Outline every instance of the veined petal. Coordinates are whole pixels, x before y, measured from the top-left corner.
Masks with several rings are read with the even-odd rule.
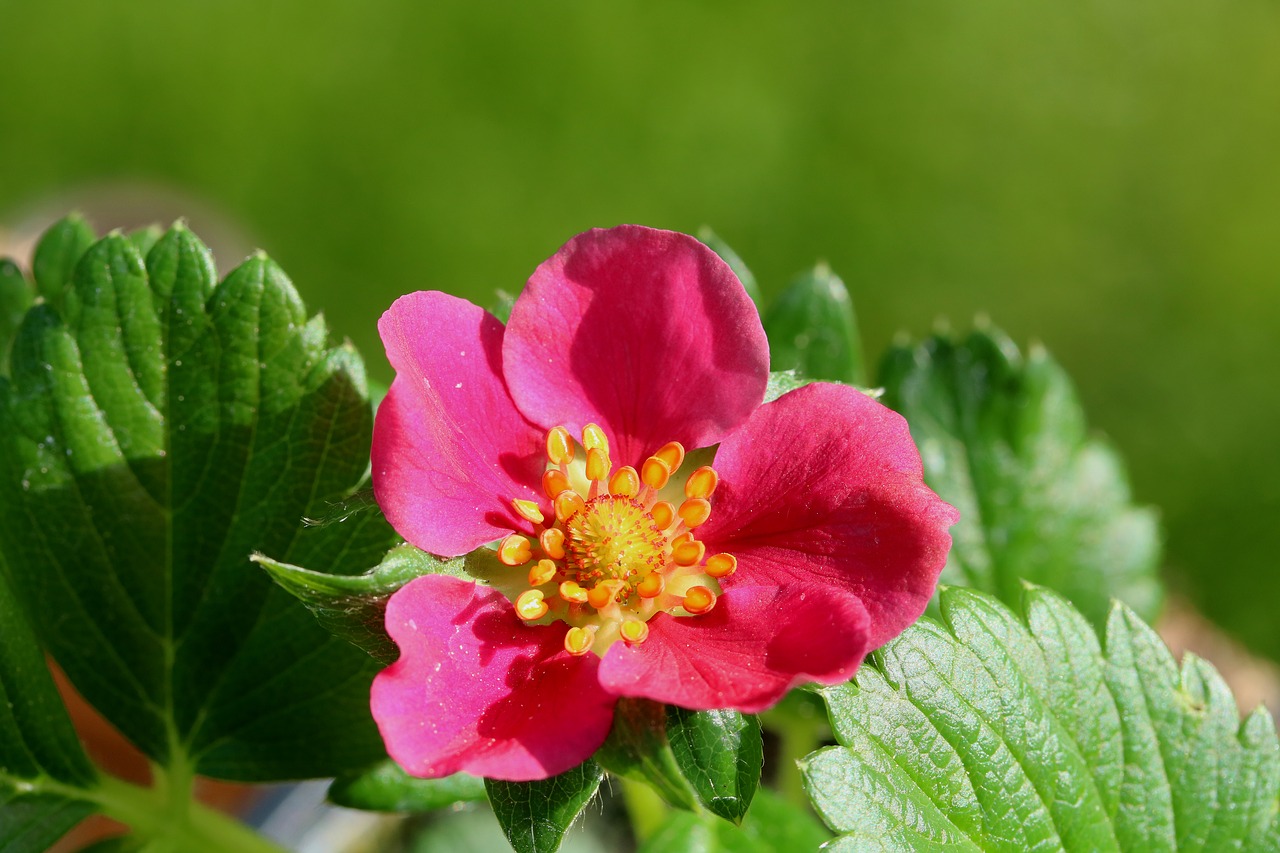
[[[923,484],[920,458],[904,418],[852,388],[815,382],[758,409],[744,426],[720,444],[714,464],[722,479],[711,520],[699,531],[709,550],[730,552],[738,559],[737,572],[723,583],[727,586],[769,584],[804,588],[831,586],[855,595],[870,614],[869,640],[873,649],[895,636],[922,615],[944,566],[951,541],[948,530],[959,514]]]
[[[438,292],[416,292],[399,298],[382,317],[378,328],[397,377],[377,412],[371,453],[373,486],[377,502],[394,528],[411,543],[431,553],[453,556],[464,554],[515,529],[528,528],[510,509],[513,498],[539,500],[541,434],[515,408],[500,373],[503,326],[496,318],[466,301]]]
[[[564,625],[527,626],[517,618],[509,601],[498,592],[448,576],[427,576],[416,579],[391,596],[386,613],[386,628],[401,650],[401,658],[373,680],[371,708],[391,757],[413,775],[434,779],[460,771],[514,782],[546,778],[572,768],[591,756],[608,735],[615,698],[602,690],[596,677],[600,659],[593,655],[574,657],[563,650]]]
[[[768,348],[757,310],[731,269],[710,249],[687,235],[635,226],[622,226],[579,234],[536,270],[513,308],[503,351],[503,369],[517,405],[529,419],[544,427],[564,424],[576,433],[589,421],[602,425],[613,443],[614,464],[636,466],[671,439],[690,448],[713,445],[742,423],[763,397],[768,372]]]
[[[696,710],[731,708],[751,714],[772,706],[792,687],[811,681],[832,684],[848,680],[872,646],[868,643],[868,615],[854,596],[826,587],[807,588],[771,586],[736,586],[720,596],[713,611],[697,617],[673,617],[663,613],[650,620],[648,638],[641,644],[615,643],[605,655],[598,674],[605,689],[622,696],[643,697]]]

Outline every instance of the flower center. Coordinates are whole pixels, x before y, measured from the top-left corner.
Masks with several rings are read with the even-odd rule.
[[[509,534],[498,546],[499,561],[526,574],[528,585],[513,598],[517,614],[527,622],[563,621],[571,625],[564,646],[571,654],[602,653],[615,641],[640,644],[648,637],[647,621],[662,611],[678,617],[694,617],[713,610],[720,590],[718,580],[734,572],[737,560],[730,554],[709,555],[693,532],[711,517],[710,499],[720,480],[713,468],[703,465],[682,478],[678,473],[685,460],[685,448],[671,441],[645,460],[639,471],[629,466],[613,469],[606,437],[598,425],[588,424],[579,447],[564,427],[553,428],[547,435],[547,464],[542,484],[553,513],[546,513],[537,502],[517,499],[512,504],[517,514],[535,526],[536,541],[520,533]]]

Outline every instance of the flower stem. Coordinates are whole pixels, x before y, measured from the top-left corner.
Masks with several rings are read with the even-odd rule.
[[[650,785],[641,782],[615,777],[621,786],[623,799],[629,816],[637,845],[641,845],[662,827],[671,809]]]

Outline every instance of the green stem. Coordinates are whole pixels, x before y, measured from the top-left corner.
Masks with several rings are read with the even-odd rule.
[[[658,793],[648,784],[619,777],[615,777],[621,786],[623,798],[638,847],[646,841],[663,826],[671,809]]]
[[[805,720],[792,717],[786,717],[779,721],[776,730],[779,740],[779,763],[777,773],[777,784],[779,792],[786,801],[802,810],[806,810],[810,807],[799,762],[816,748],[819,742],[813,730],[812,724]]]

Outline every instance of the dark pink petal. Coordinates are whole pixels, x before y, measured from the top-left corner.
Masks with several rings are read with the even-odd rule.
[[[710,521],[698,530],[711,552],[724,551],[737,556],[738,570],[724,585],[777,585],[804,590],[830,586],[856,595],[870,616],[869,640],[873,649],[900,633],[923,613],[951,547],[948,530],[959,514],[923,484],[920,458],[902,417],[850,387],[819,383],[796,390],[761,408],[717,449],[714,465],[721,478]]]
[[[687,235],[635,226],[623,226],[579,234],[536,270],[514,306],[504,346],[503,369],[516,403],[529,419],[546,428],[563,424],[576,433],[588,422],[598,422],[610,436],[614,465],[637,465],[667,442],[676,439],[689,448],[709,446],[737,427],[762,400],[768,373],[768,346],[756,308],[731,270],[713,251]]]
[[[417,292],[399,298],[380,319],[379,330],[396,377],[376,416],[371,456],[374,496],[394,528],[411,543],[431,553],[453,556],[464,554],[515,529],[529,528],[511,511],[512,498],[540,499],[542,433],[520,415],[510,398],[500,372],[503,326],[496,318],[464,300],[437,292]]]
[[[674,617],[662,613],[650,620],[648,639],[633,647],[619,641],[609,648],[600,667],[599,678],[606,689],[621,696],[641,697],[697,710],[732,708],[751,714],[775,704],[791,688],[804,682],[837,683],[851,678],[865,654],[873,648],[867,638],[868,616],[855,598],[832,588],[786,588],[774,585],[763,587],[736,586],[719,597],[712,612],[696,617]]]
[[[401,650],[401,658],[374,678],[371,707],[390,756],[412,775],[433,779],[461,771],[496,779],[523,781],[546,778],[572,768],[591,756],[608,735],[615,698],[602,690],[596,677],[600,659],[593,655],[573,657],[563,650],[564,624],[527,626],[518,619],[509,600],[494,590],[446,576],[422,576],[392,595],[386,614],[386,628]]]

